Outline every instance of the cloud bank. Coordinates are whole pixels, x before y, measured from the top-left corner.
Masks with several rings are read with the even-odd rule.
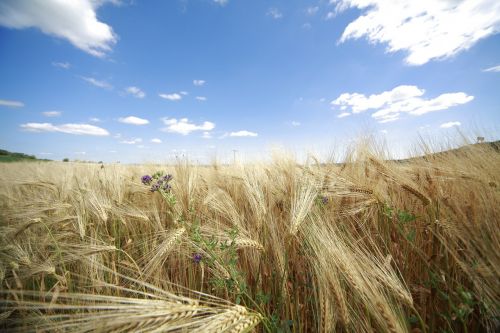
[[[401,0],[397,1],[387,0],[334,0],[330,2],[336,4],[336,13],[341,12],[350,8],[355,8],[361,10],[363,14],[350,23],[345,29],[340,39],[341,43],[351,39],[366,38],[370,43],[387,45],[387,52],[407,51],[408,55],[405,60],[408,65],[422,65],[432,60],[448,58],[473,46],[480,40],[497,33],[500,31],[500,2],[496,0],[464,0],[460,1],[452,0]]]
[[[76,47],[96,57],[103,57],[112,50],[112,45],[117,42],[117,38],[111,26],[98,20],[96,10],[107,1],[84,0],[73,0],[69,1],[51,0],[4,0],[0,2],[0,25],[10,28],[16,29],[37,28],[46,34],[67,40]]]

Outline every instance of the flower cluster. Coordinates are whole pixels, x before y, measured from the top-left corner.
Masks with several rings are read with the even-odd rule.
[[[147,175],[142,176],[141,178],[141,182],[145,185],[151,185],[150,191],[152,192],[161,191],[168,193],[170,192],[172,188],[169,182],[173,179],[172,175],[168,174],[164,175],[160,172],[156,172],[153,176]]]
[[[196,253],[194,254],[193,255],[193,259],[194,263],[199,264],[201,261],[203,257],[202,256],[200,253]]]

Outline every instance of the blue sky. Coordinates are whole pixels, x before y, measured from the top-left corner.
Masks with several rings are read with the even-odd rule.
[[[232,159],[234,149],[240,157],[249,160],[266,155],[276,146],[301,154],[312,152],[320,155],[368,131],[378,136],[397,152],[406,150],[420,134],[440,138],[459,129],[485,135],[489,140],[498,139],[500,70],[500,4],[494,0],[401,1],[396,5],[387,0],[259,1],[217,0],[119,1],[75,0],[66,4],[53,0],[4,0],[0,7],[0,148],[33,154],[39,157],[131,162],[167,161],[177,155],[188,155],[192,160],[207,161],[216,156],[222,160]]]

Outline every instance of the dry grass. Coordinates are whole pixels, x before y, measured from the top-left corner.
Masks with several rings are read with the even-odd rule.
[[[132,166],[59,163],[14,163],[0,165],[0,328],[16,331],[211,332],[281,331],[308,332],[376,332],[493,331],[498,328],[500,297],[500,154],[489,145],[476,145],[466,149],[400,162],[385,161],[365,146],[346,157],[347,164],[298,164],[285,156],[266,164],[203,167],[183,163],[173,166]],[[140,175],[153,173],[159,169],[174,174],[172,193],[176,203],[170,203],[140,183]],[[203,258],[199,264],[192,259],[195,252]]]

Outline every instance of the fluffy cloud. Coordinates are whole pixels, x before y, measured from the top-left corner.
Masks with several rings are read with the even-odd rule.
[[[208,99],[206,97],[202,96],[196,96],[195,99],[199,101],[205,101]]]
[[[61,113],[60,111],[45,111],[47,112],[42,112],[43,115],[47,117],[58,117],[62,114]]]
[[[301,123],[297,121],[292,121],[291,124],[293,127],[297,127],[301,125]]]
[[[127,124],[138,125],[144,125],[149,124],[149,121],[147,119],[143,119],[138,117],[133,116],[129,116],[124,118],[119,118],[119,122]]]
[[[141,99],[145,97],[146,95],[140,88],[133,86],[129,87],[127,87],[125,91],[129,94],[137,98],[141,98]]]
[[[272,17],[274,19],[279,19],[283,17],[283,14],[276,8],[271,8],[267,11],[266,15]]]
[[[83,80],[97,87],[110,90],[113,89],[113,86],[107,82],[105,81],[98,80],[94,78],[90,77],[81,77]]]
[[[101,122],[101,120],[100,119],[96,117],[93,117],[89,119],[90,121],[95,122]]]
[[[336,3],[336,13],[351,8],[362,10],[363,14],[349,24],[345,29],[339,42],[365,37],[370,43],[383,43],[387,45],[387,52],[406,51],[408,55],[405,60],[409,65],[422,65],[431,60],[447,58],[471,47],[480,40],[500,31],[500,2],[496,0],[443,0],[439,1],[431,0],[402,0],[398,1],[384,0],[333,0],[332,3]]]
[[[202,137],[202,138],[207,139],[211,139],[212,137],[212,133],[210,132],[203,132]]]
[[[182,99],[182,96],[180,94],[176,93],[171,93],[173,94],[159,94],[159,97],[172,101],[177,101]]]
[[[232,137],[257,137],[258,135],[257,133],[245,130],[239,130],[241,131],[233,132],[229,133],[229,136]]]
[[[211,122],[206,121],[201,124],[196,124],[192,123],[186,118],[177,119],[173,118],[169,119],[170,118],[163,118],[162,120],[167,127],[166,127],[161,130],[168,132],[174,133],[178,133],[183,135],[187,135],[194,131],[210,131],[215,128],[215,124]]]
[[[54,125],[51,123],[27,123],[20,126],[23,130],[34,132],[59,132],[69,134],[80,135],[103,136],[108,136],[109,132],[105,129],[95,126],[87,124],[70,124]]]
[[[196,86],[202,86],[207,82],[204,80],[193,80],[193,84]]]
[[[19,101],[7,100],[1,100],[0,98],[0,106],[10,107],[13,108],[24,107],[24,103]]]
[[[495,66],[481,70],[484,72],[500,72],[500,65],[496,65],[498,66]]]
[[[162,142],[162,140],[158,138],[155,138],[151,140],[152,143],[161,144]]]
[[[69,69],[71,66],[71,64],[67,62],[52,62],[52,64],[53,66],[65,69]]]
[[[98,20],[96,11],[101,5],[107,1],[83,0],[59,1],[61,0],[3,0],[0,4],[0,25],[15,29],[36,28],[40,29],[43,33],[65,39],[71,43],[76,47],[90,54],[98,57],[102,57],[111,50],[112,45],[117,42],[117,38],[113,31],[112,27]]]
[[[457,127],[462,125],[461,124],[461,123],[457,121],[452,121],[454,122],[447,122],[440,125],[440,128],[449,128],[457,126]]]
[[[446,93],[432,99],[426,99],[421,97],[425,94],[425,89],[421,89],[416,86],[402,85],[391,90],[368,96],[358,93],[344,93],[330,103],[335,108],[339,107],[341,111],[346,111],[337,116],[340,118],[348,115],[347,108],[354,114],[370,110],[377,110],[371,116],[382,123],[396,120],[400,118],[401,113],[407,113],[416,116],[422,115],[429,112],[443,110],[472,101],[474,97],[462,92],[452,93]]]
[[[342,118],[347,117],[351,115],[351,113],[347,112],[343,112],[339,114],[338,113],[337,118]]]

